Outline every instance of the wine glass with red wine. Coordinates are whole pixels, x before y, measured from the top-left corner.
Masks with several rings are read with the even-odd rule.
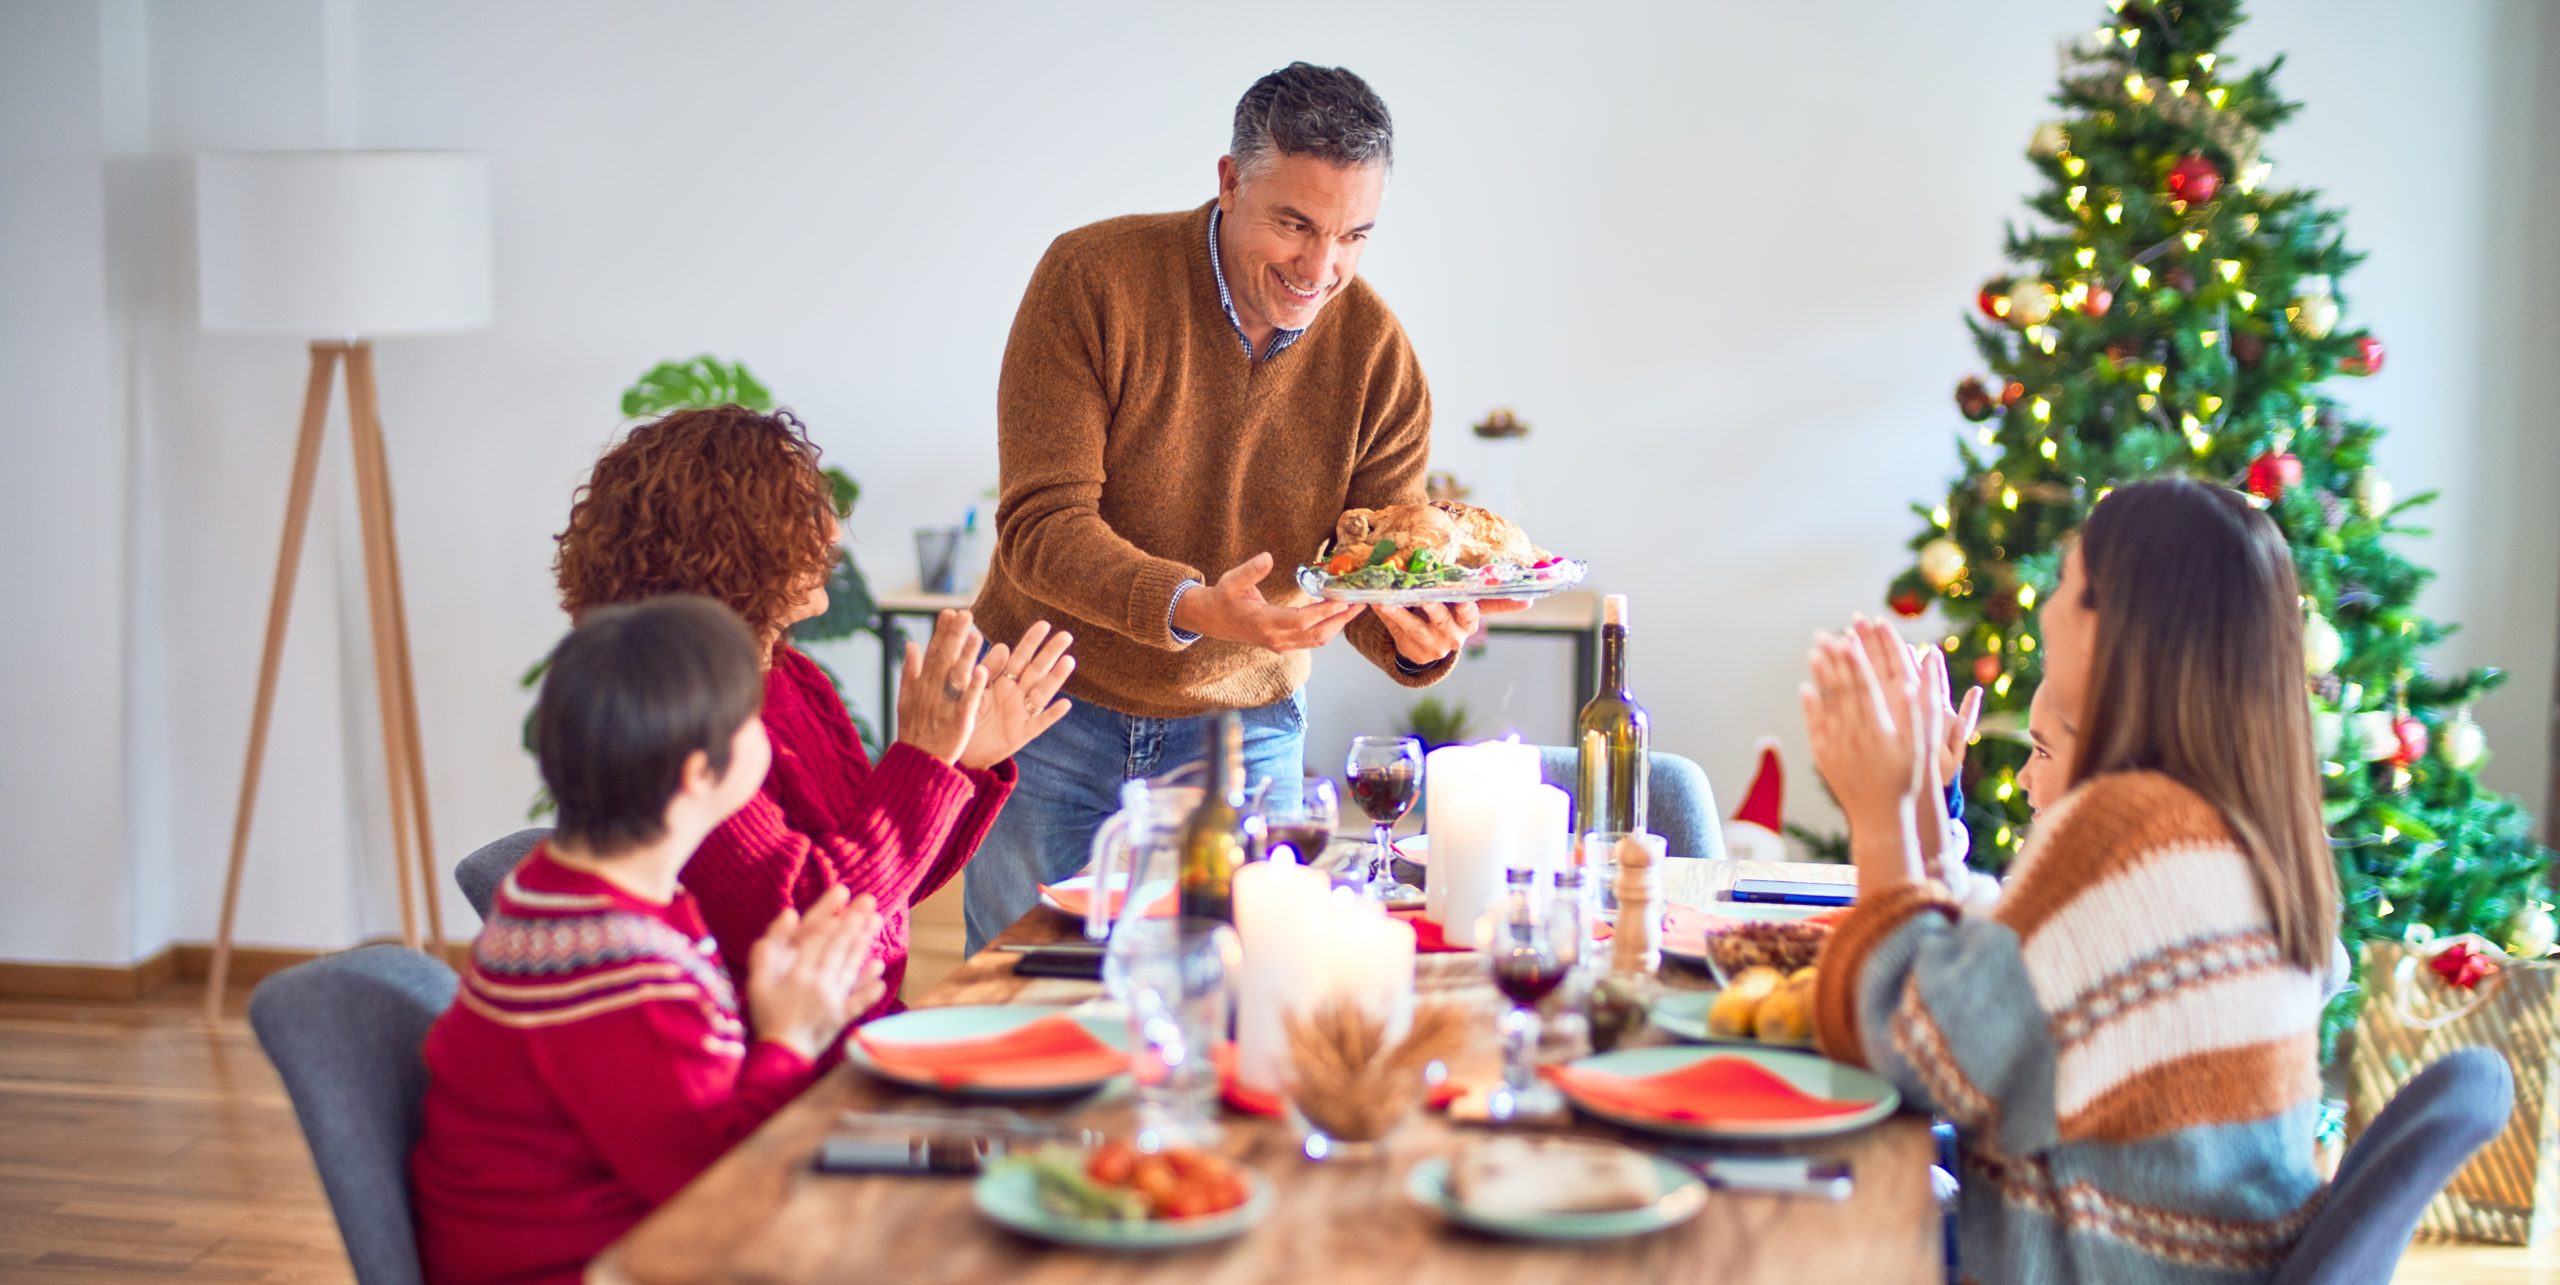
[[[1265,822],[1264,854],[1272,854],[1285,844],[1293,850],[1300,864],[1314,867],[1322,861],[1339,821],[1339,797],[1332,779],[1309,773],[1294,796],[1281,789],[1277,781],[1260,808]]]
[[[1393,874],[1391,833],[1419,798],[1422,781],[1423,758],[1420,743],[1409,737],[1361,737],[1352,742],[1346,769],[1353,798],[1370,820],[1373,828],[1373,844],[1369,859],[1367,894],[1379,901],[1409,900],[1420,895],[1419,890],[1399,882]]]
[[[1489,915],[1486,953],[1496,988],[1513,1004],[1500,1023],[1506,1048],[1503,1084],[1488,1100],[1488,1112],[1495,1120],[1541,1115],[1562,1109],[1560,1093],[1537,1075],[1536,1060],[1542,1025],[1537,1007],[1568,978],[1578,961],[1582,938],[1578,905],[1557,896],[1532,870],[1511,870],[1503,898]]]

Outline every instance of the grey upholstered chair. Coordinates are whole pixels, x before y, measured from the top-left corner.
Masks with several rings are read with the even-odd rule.
[[[2274,1285],[2387,1285],[2410,1241],[2423,1210],[2471,1156],[2506,1127],[2513,1105],[2514,1077],[2505,1057],[2491,1049],[2460,1049],[2424,1069],[2398,1093],[2346,1153],[2325,1202],[2274,1279]]]
[[[1648,798],[1648,827],[1665,838],[1668,855],[1681,858],[1722,858],[1725,854],[1721,819],[1707,775],[1694,760],[1664,752],[1651,753]],[[1570,747],[1540,746],[1541,770],[1544,781],[1574,795],[1578,788],[1578,751]]]
[[[458,981],[450,967],[422,953],[397,946],[372,946],[332,955],[279,972],[258,985],[249,1002],[249,1022],[287,1088],[358,1280],[365,1285],[405,1285],[422,1282],[408,1178],[408,1157],[419,1133],[427,1076],[420,1049],[430,1025],[452,1001]]]
[[[553,833],[549,827],[536,827],[518,831],[485,845],[463,859],[455,868],[454,877],[469,903],[484,922],[488,919],[496,890],[507,874],[528,855],[535,845]]]

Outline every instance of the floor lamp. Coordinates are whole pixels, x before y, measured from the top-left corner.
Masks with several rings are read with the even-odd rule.
[[[318,151],[203,154],[197,162],[197,219],[201,321],[207,330],[289,334],[311,340],[309,377],[287,491],[286,509],[206,999],[206,1015],[218,1018],[228,974],[246,850],[275,693],[279,664],[336,371],[344,369],[404,942],[420,946],[415,892],[424,891],[428,938],[441,951],[444,943],[387,463],[375,386],[372,338],[479,328],[492,316],[489,193],[485,159],[473,153],[427,151]]]

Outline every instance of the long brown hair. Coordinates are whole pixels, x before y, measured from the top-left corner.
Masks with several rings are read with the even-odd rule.
[[[2291,962],[2315,973],[2326,969],[2338,923],[2339,881],[2320,815],[2320,786],[2302,667],[2303,621],[2290,549],[2274,523],[2229,489],[2179,478],[2127,485],[2101,500],[2080,533],[2083,604],[2095,612],[2094,651],[2073,782],[2080,784],[2112,772],[2147,770],[2164,773],[2212,803],[2236,835],[2269,902],[2279,946]]]

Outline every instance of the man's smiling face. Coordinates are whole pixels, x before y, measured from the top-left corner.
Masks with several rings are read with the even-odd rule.
[[[1231,156],[1219,160],[1220,253],[1237,315],[1258,346],[1276,329],[1301,330],[1353,278],[1383,195],[1385,166],[1373,164],[1337,166],[1316,157],[1281,153],[1250,174],[1241,172]]]

